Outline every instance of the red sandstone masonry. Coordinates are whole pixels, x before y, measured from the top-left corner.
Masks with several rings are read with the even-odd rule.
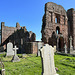
[[[64,44],[65,42],[68,48],[68,27],[67,20],[68,22],[67,15],[67,14],[64,8],[61,6],[51,2],[49,2],[45,4],[45,13],[43,18],[42,31],[41,29],[42,36],[42,40],[44,43],[48,43],[53,46],[55,45],[58,47],[56,48],[60,48],[56,45],[59,45],[59,38],[62,36],[64,40]],[[59,30],[59,34],[57,35],[57,31],[56,33],[57,27]],[[57,18],[57,24],[55,21]],[[56,37],[53,38],[53,36],[57,36]],[[58,39],[55,38],[59,37],[58,38]]]

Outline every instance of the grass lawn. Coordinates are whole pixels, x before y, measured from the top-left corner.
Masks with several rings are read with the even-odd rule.
[[[22,55],[19,55],[20,59],[20,62],[13,62],[15,63],[11,62],[12,57],[4,57],[4,55],[2,54],[0,54],[0,58],[1,57],[3,62],[5,66],[5,71],[6,69],[5,74],[8,75],[41,75],[42,70],[41,63],[41,58],[39,57],[35,57],[37,56],[33,54],[29,54],[24,56],[23,57],[22,59]],[[67,56],[55,54],[54,58],[55,56],[55,65],[58,69],[57,73],[60,75],[75,75],[75,57],[68,55],[70,56]]]

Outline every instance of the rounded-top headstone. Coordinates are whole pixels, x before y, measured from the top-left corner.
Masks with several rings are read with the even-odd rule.
[[[7,45],[7,56],[13,56],[14,55],[13,46],[13,45],[10,41]]]

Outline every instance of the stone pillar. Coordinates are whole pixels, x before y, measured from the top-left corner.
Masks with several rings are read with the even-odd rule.
[[[56,14],[52,13],[52,23],[56,23],[54,22],[55,20],[55,15]]]
[[[72,41],[72,37],[71,35],[69,39],[70,41],[70,54],[72,54],[73,50]]]
[[[49,12],[49,22],[52,22],[52,13]]]
[[[61,14],[60,16],[60,25],[61,23]]]
[[[65,23],[63,24],[67,25],[67,24],[68,19],[66,15],[65,18]]]
[[[73,45],[75,51],[75,12],[73,15]]]
[[[45,28],[48,28],[49,22],[49,13],[50,12],[46,11],[46,17],[45,21],[46,19],[46,24]]]
[[[71,35],[69,39],[70,41],[70,50],[72,50],[72,37]]]

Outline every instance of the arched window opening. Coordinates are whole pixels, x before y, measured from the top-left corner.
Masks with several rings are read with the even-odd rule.
[[[60,23],[60,15],[56,14],[55,21],[55,23]]]
[[[57,23],[57,18],[55,18],[55,23]]]
[[[56,27],[56,33],[59,34],[60,34],[60,28],[58,27]]]

